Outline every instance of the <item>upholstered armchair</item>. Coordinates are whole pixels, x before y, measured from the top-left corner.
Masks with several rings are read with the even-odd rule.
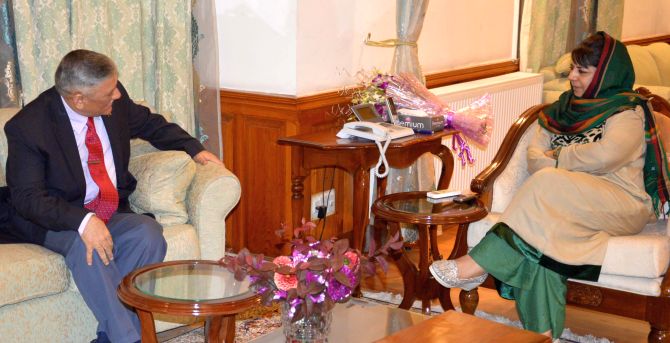
[[[138,187],[130,198],[131,206],[138,213],[153,213],[163,226],[168,246],[166,260],[195,259],[208,259],[217,260],[225,254],[225,218],[240,199],[240,181],[229,170],[210,163],[203,166],[196,163],[184,152],[168,151],[158,151],[147,143],[138,141],[131,144],[132,154],[129,168],[138,181]],[[0,244],[0,339],[4,342],[87,342],[96,337],[97,321],[84,302],[66,267],[63,257],[40,246],[29,244]],[[7,155],[7,144],[4,130],[0,130],[0,185],[5,185],[4,169]],[[184,319],[160,317],[163,321],[157,322],[157,330],[161,331],[184,323]],[[15,109],[0,109],[0,129],[19,110]]]
[[[648,321],[652,327],[648,337],[650,342],[670,342],[670,277],[666,273],[670,259],[670,240],[667,222],[665,218],[646,226],[642,232],[634,236],[613,237],[609,240],[599,282],[589,282],[569,279],[567,298],[568,304],[574,305],[602,312]],[[511,127],[493,161],[471,182],[471,190],[479,194],[489,210],[489,215],[482,220],[471,224],[468,230],[467,239],[468,247],[472,247],[480,241],[492,225],[496,223],[517,189],[529,175],[526,166],[526,149],[537,127],[537,114],[545,105],[537,105],[524,112]],[[637,89],[641,93],[652,97],[652,103],[657,115],[662,137],[670,143],[670,132],[666,133],[670,128],[665,122],[670,114],[670,105],[665,99],[652,95],[645,89]],[[461,303],[465,312],[473,313],[477,305],[478,298],[476,289],[469,292],[461,292]],[[485,282],[485,287],[493,287],[493,282]]]

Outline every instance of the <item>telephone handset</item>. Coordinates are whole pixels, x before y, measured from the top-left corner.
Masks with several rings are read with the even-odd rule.
[[[376,122],[358,121],[360,122],[353,122],[345,123],[342,129],[337,133],[337,137],[342,138],[360,137],[363,138],[378,141],[384,141],[388,138],[393,139],[409,136],[414,134],[414,131],[410,128],[383,122],[374,123]]]
[[[337,136],[341,138],[349,138],[353,136],[372,140],[377,141],[386,141],[389,137],[389,130],[380,125],[376,123],[370,122],[350,122],[344,124],[343,128],[338,132]]]

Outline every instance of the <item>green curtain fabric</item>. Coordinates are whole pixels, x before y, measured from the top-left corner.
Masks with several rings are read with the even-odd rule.
[[[522,22],[520,30],[520,70],[525,71],[538,72],[542,67],[554,65],[560,56],[570,51],[589,34],[598,31],[605,31],[616,39],[620,38],[623,20],[623,0],[524,0],[522,14]]]
[[[608,33],[612,37],[620,41],[621,38],[624,10],[624,0],[598,0],[598,4],[597,19],[595,31],[603,31]]]
[[[520,58],[521,62],[520,70],[536,72],[542,67],[553,64],[559,56],[565,53],[565,46],[568,35],[568,26],[570,22],[570,1],[532,0],[525,0],[522,17],[521,34],[520,36],[521,54]]]
[[[178,0],[45,0],[41,1],[14,1],[13,5],[17,47],[24,101],[28,102],[53,85],[53,76],[59,60],[70,50],[81,48],[98,51],[111,57],[117,64],[120,73],[119,78],[135,101],[145,101],[169,120],[175,122],[191,134],[195,134],[191,35],[191,1]]]

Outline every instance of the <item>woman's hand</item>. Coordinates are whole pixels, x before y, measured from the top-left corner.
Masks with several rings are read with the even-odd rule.
[[[546,156],[552,159],[557,159],[557,149],[553,149],[544,152],[545,156]]]

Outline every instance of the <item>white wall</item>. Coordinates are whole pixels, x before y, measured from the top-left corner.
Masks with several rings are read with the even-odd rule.
[[[219,32],[221,87],[240,90],[283,94],[300,96],[337,89],[357,83],[353,74],[362,69],[377,68],[385,72],[390,68],[394,49],[369,47],[362,43],[369,31],[376,40],[395,38],[395,0],[227,0],[216,2]],[[419,43],[419,58],[425,73],[429,73],[504,60],[514,59],[516,52],[513,46],[514,12],[515,0],[480,0],[458,1],[432,0],[429,5]]]
[[[220,87],[225,88],[250,91],[285,94],[295,94],[296,86],[296,25],[297,5],[295,0],[219,0],[216,4],[218,34],[219,38],[219,55]]]
[[[668,0],[626,0],[624,3],[624,13],[622,31],[622,40],[629,40],[670,34],[670,1]]]
[[[369,32],[374,40],[395,38],[395,0],[340,0],[328,1],[298,0],[297,57],[297,96],[339,88],[356,83],[352,76],[360,69],[389,71],[395,49],[366,46],[363,42]],[[484,0],[454,1],[430,1],[418,44],[420,61],[424,74],[497,61],[514,59],[516,52],[512,47],[514,24],[514,0]],[[472,44],[484,41],[488,44]]]

